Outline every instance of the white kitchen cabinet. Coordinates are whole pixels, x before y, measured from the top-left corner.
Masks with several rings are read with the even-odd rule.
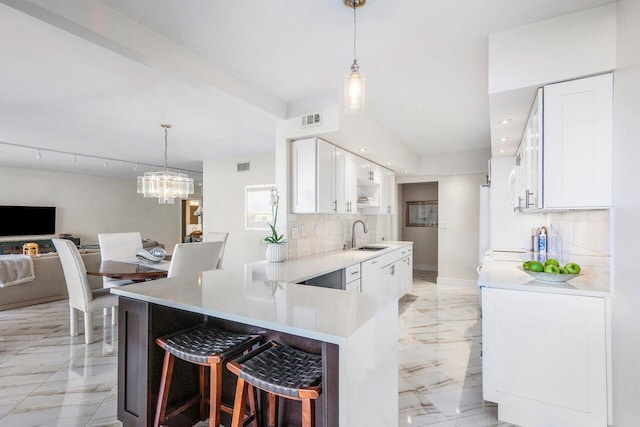
[[[377,258],[372,259],[361,263],[361,292],[365,293],[378,294],[383,293],[382,288],[382,277],[381,273],[382,263],[378,256]]]
[[[606,302],[604,298],[482,287],[483,362],[483,389],[484,399],[498,404],[499,419],[514,424],[528,426],[607,427]]]
[[[376,214],[380,213],[379,203],[380,195],[380,185],[378,181],[382,179],[383,171],[390,172],[345,150],[319,138],[307,138],[291,142],[291,213],[359,213]]]
[[[510,183],[510,195],[516,211],[525,211],[545,209],[605,208],[612,205],[612,148],[613,74],[606,74],[548,85],[538,91],[525,127],[522,140],[516,156],[516,167]]]
[[[336,146],[336,164],[339,164],[341,169],[337,173],[337,179],[336,183],[337,191],[337,201],[343,205],[338,208],[338,212],[349,213],[357,213],[357,156]]]
[[[361,279],[361,267],[360,263],[345,268],[345,283],[346,281],[345,289],[348,291],[360,292],[361,282],[360,277]]]
[[[393,207],[395,202],[394,198],[395,190],[395,176],[393,172],[385,169],[381,174],[380,195],[380,202],[379,200],[380,209],[379,214],[392,214],[394,210],[393,211]]]
[[[612,203],[612,122],[613,100],[613,74],[607,74],[544,86],[544,208],[586,208],[609,207]]]
[[[398,298],[402,297],[412,286],[413,279],[412,264],[412,246],[408,246],[361,263],[361,282],[362,292],[394,296]]]
[[[350,174],[353,175],[353,165],[347,162],[343,151],[331,144],[319,138],[309,138],[293,141],[291,145],[291,183],[292,199],[291,208],[293,213],[346,213],[345,192],[345,185],[344,181],[347,169],[351,168]],[[349,191],[353,192],[352,187],[356,185],[355,180]]]
[[[539,209],[543,207],[542,186],[543,169],[542,144],[542,135],[543,131],[542,124],[543,96],[543,89],[538,89],[537,93],[526,124],[522,142],[522,164],[523,180],[521,188],[523,188],[522,199],[522,210]]]
[[[291,208],[293,213],[326,213],[335,212],[335,147],[331,144],[318,138],[309,138],[293,141],[291,145]]]

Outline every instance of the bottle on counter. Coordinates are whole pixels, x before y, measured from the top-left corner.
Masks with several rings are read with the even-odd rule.
[[[539,250],[539,229],[534,227],[531,231],[531,241],[532,245],[531,250],[533,252],[538,252]]]
[[[539,238],[539,242],[538,249],[539,247],[539,252],[544,253],[548,252],[547,251],[547,242],[546,227],[542,226],[540,230]]]

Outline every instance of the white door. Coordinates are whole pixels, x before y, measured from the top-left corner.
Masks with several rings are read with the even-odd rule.
[[[293,213],[316,213],[317,191],[316,179],[317,161],[317,150],[315,138],[309,138],[291,142],[291,190],[292,198],[291,205]]]

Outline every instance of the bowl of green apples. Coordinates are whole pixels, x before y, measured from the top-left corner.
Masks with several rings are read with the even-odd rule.
[[[570,262],[562,266],[560,264],[556,259],[550,258],[543,263],[539,261],[525,261],[521,266],[517,266],[517,268],[530,275],[537,280],[552,282],[565,282],[581,275],[581,267],[576,263]]]

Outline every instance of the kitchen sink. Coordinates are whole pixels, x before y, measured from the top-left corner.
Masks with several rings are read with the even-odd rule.
[[[362,251],[377,251],[382,250],[387,248],[387,246],[365,246],[358,248],[355,250]]]

